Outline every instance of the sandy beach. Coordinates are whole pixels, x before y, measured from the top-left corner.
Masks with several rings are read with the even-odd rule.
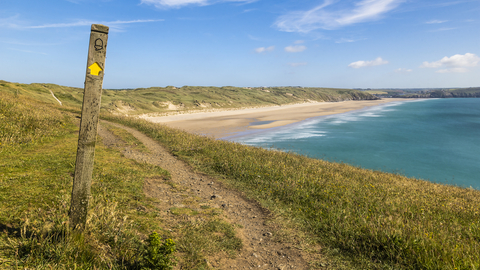
[[[241,132],[246,132],[250,130],[271,128],[295,123],[309,118],[348,112],[354,110],[358,110],[391,102],[408,100],[407,99],[389,98],[390,99],[335,102],[320,102],[278,106],[237,110],[210,112],[204,112],[157,117],[141,116],[146,120],[157,123],[162,123],[168,126],[203,135],[212,136],[215,138],[221,138],[235,135]]]

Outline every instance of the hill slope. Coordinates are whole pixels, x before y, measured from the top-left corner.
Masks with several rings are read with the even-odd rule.
[[[156,87],[132,89],[103,90],[101,107],[103,111],[133,115],[148,113],[164,113],[189,110],[218,109],[225,109],[264,106],[270,106],[313,101],[373,100],[378,98],[368,93],[349,89],[315,88],[282,87],[262,88],[215,87],[184,86],[180,88],[168,86],[166,87]],[[58,104],[57,98],[65,106],[80,108],[83,100],[83,89],[56,85],[35,83],[31,84],[23,84],[0,81],[0,91],[26,95],[53,104]]]
[[[195,192],[196,179],[190,178],[183,186],[168,180],[174,174],[152,165],[127,159],[118,151],[97,143],[92,189],[93,199],[87,233],[80,237],[68,231],[68,200],[71,188],[78,132],[76,124],[77,119],[55,100],[48,89],[25,89],[18,85],[8,85],[8,91],[0,91],[0,243],[0,268],[12,268],[18,266],[64,269],[140,269],[145,257],[146,236],[153,230],[157,231],[165,238],[173,238],[178,246],[183,269],[211,269],[204,259],[206,254],[237,255],[240,248],[235,232],[240,227],[216,218],[222,215],[221,207],[199,206],[188,191]],[[257,148],[195,135],[137,119],[104,113],[102,117],[135,128],[165,147],[177,159],[181,159],[197,170],[216,178],[219,183],[238,190],[270,211],[274,220],[285,221],[287,230],[270,231],[280,241],[291,241],[294,247],[320,258],[310,261],[311,268],[347,269],[480,269],[480,191],[437,184],[391,174],[308,158],[300,155]],[[166,193],[161,202],[146,197],[143,188],[153,180],[163,181],[171,192]],[[128,148],[141,153],[148,152],[138,140],[113,129],[115,134],[125,139]],[[181,201],[182,205],[170,205],[170,213],[160,213],[157,203],[168,204],[172,195]],[[179,221],[173,226],[167,222],[171,218]],[[22,93],[34,95],[35,100]],[[323,256],[328,256],[328,266],[325,261]],[[225,242],[234,243],[225,248]],[[265,245],[264,251],[272,251]],[[253,257],[264,255],[256,253]]]

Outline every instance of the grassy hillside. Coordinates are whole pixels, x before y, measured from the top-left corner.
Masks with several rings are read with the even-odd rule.
[[[392,174],[362,169],[344,164],[338,164],[308,158],[300,155],[267,150],[190,134],[136,119],[116,117],[110,118],[141,130],[169,147],[171,151],[199,169],[207,172],[224,176],[230,185],[243,191],[277,214],[291,220],[309,236],[304,241],[314,241],[321,244],[326,252],[353,262],[352,268],[367,269],[480,269],[480,191],[432,183]]]
[[[346,89],[282,87],[272,88],[253,88],[249,89],[234,87],[207,87],[185,86],[178,88],[170,86],[164,88],[160,87],[143,88],[124,90],[111,90],[103,89],[101,111],[134,115],[146,113],[164,113],[189,110],[216,109],[223,109],[262,106],[267,106],[314,101],[337,101],[346,100],[377,99],[373,95],[356,90]],[[58,104],[50,91],[67,107],[80,108],[83,100],[83,89],[49,84],[23,84],[0,81],[0,91],[24,95],[53,104]]]
[[[223,243],[241,242],[235,235],[234,226],[223,221],[222,215],[210,209],[199,208],[195,215],[201,222],[185,219],[184,215],[170,215],[165,221],[165,214],[159,211],[156,200],[146,197],[143,191],[144,182],[148,179],[163,179],[167,185],[170,173],[156,166],[127,159],[118,150],[106,148],[100,143],[96,144],[95,163],[92,180],[92,197],[86,227],[83,235],[72,232],[68,224],[68,217],[78,137],[78,115],[58,109],[63,107],[46,103],[21,94],[14,94],[0,91],[0,269],[150,269],[152,257],[147,250],[154,248],[160,251],[176,247],[178,266],[184,269],[205,269],[208,254],[227,254],[231,256],[237,252],[238,246],[228,246]],[[115,134],[123,138],[128,148],[133,150],[145,151],[140,142],[130,135],[111,129]],[[167,265],[172,265],[171,255],[159,252],[159,258],[169,258]],[[172,189],[181,191],[185,187],[172,185]],[[150,238],[159,240],[158,244],[151,244]],[[191,198],[190,203],[195,204],[195,198]],[[154,231],[160,238],[155,238]],[[41,100],[46,96],[40,95]]]
[[[469,88],[464,88],[442,89],[387,89],[369,90],[364,92],[380,97],[410,98],[465,98],[480,97],[480,87],[471,87]]]
[[[439,90],[430,92],[426,94],[425,93],[425,97],[436,98],[463,98],[480,97],[480,87],[475,87],[477,88],[463,88],[459,89],[443,90]]]
[[[322,246],[322,250],[308,250],[313,253],[320,252],[345,263],[343,269],[480,269],[480,191],[432,183],[325,161],[312,159],[300,155],[267,150],[190,134],[136,119],[104,114],[104,118],[134,127],[168,147],[172,153],[204,172],[219,176],[228,185],[240,190],[272,211],[301,233],[285,237],[296,237],[299,242],[312,242]],[[207,212],[199,214],[208,221],[201,223],[188,222],[172,227],[157,215],[154,202],[146,198],[142,190],[143,182],[150,177],[168,177],[169,173],[158,167],[139,163],[123,158],[117,150],[109,149],[97,144],[92,190],[94,196],[86,231],[83,235],[72,234],[68,229],[68,212],[77,137],[76,116],[58,105],[37,85],[22,86],[8,84],[8,91],[0,90],[0,257],[0,268],[31,267],[62,269],[140,269],[148,246],[147,237],[154,231],[159,232],[163,239],[170,238],[178,245],[180,262],[185,269],[205,269],[204,254],[223,252],[196,241],[209,241],[220,233],[210,229],[212,222],[231,229],[232,225],[224,223]],[[137,147],[138,142],[126,137],[132,147]],[[201,246],[201,252],[194,249]]]

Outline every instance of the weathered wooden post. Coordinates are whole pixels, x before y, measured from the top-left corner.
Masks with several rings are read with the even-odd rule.
[[[87,66],[81,120],[78,143],[75,171],[71,200],[70,217],[70,227],[83,230],[86,222],[87,212],[90,194],[92,174],[94,161],[94,156],[98,122],[100,109],[102,88],[104,73],[104,68],[109,27],[98,24],[92,24],[91,30],[87,62]]]

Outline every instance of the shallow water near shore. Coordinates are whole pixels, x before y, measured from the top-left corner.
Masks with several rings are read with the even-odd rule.
[[[390,103],[352,112],[308,119],[296,124],[249,134],[228,139],[246,144],[295,152],[316,158],[337,162],[342,162],[369,169],[384,171],[436,182],[480,189],[480,99],[472,98],[466,99],[425,99]]]

